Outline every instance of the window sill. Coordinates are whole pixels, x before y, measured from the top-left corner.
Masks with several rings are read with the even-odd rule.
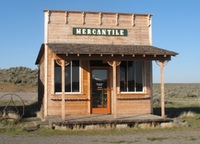
[[[69,92],[65,92],[65,94],[71,95],[75,94],[73,95],[79,94],[83,94],[80,92],[70,92],[72,93]],[[61,95],[63,93],[61,92],[58,92],[54,93],[54,95]]]
[[[130,94],[131,95],[135,94],[139,94],[143,95],[148,93],[145,92],[121,92],[119,93],[123,95],[124,94]]]
[[[117,97],[117,100],[143,100],[150,99],[150,96],[144,96],[140,97]]]
[[[88,101],[88,99],[86,98],[65,98],[65,101]],[[52,101],[62,101],[62,98],[51,98]]]

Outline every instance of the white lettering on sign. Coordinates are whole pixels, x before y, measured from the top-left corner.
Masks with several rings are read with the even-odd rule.
[[[96,35],[96,29],[93,29],[92,31],[93,35]]]
[[[110,29],[102,28],[104,29],[98,28],[73,28],[73,35],[89,35],[93,36],[91,35],[100,36],[128,36],[128,32],[127,29]]]
[[[102,29],[102,35],[106,35],[106,30],[104,29]]]
[[[111,36],[111,30],[107,30],[109,36],[110,34]]]
[[[120,30],[120,35],[124,35],[124,30]]]
[[[81,29],[76,29],[76,34],[81,34]]]
[[[91,32],[91,29],[87,29],[87,32],[90,36]]]
[[[86,35],[84,34],[86,34],[86,29],[82,29],[82,34]]]

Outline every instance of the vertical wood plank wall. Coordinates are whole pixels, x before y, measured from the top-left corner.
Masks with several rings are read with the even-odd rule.
[[[102,20],[101,25],[99,20],[100,18],[100,13],[93,13],[91,12],[85,13],[85,22],[83,25],[83,13],[81,12],[68,12],[68,21],[66,24],[66,12],[64,11],[50,11],[49,13],[48,36],[48,43],[76,43],[99,44],[119,44],[126,45],[130,44],[141,45],[149,45],[150,43],[149,38],[150,40],[149,28],[150,30],[149,21],[149,15],[135,15],[135,22],[133,27],[133,18],[132,14],[119,14],[118,19],[118,25],[116,25],[116,13],[102,13]],[[123,29],[127,29],[128,31],[128,36],[119,37],[113,36],[83,36],[73,35],[72,31],[73,27],[90,28],[102,28]]]
[[[45,11],[45,18],[48,23],[47,26],[45,35],[47,43],[74,43],[97,44],[109,44],[132,45],[150,45],[150,40],[151,36],[149,32],[150,27],[149,24],[149,15],[134,15],[134,21],[132,14],[118,14],[118,20],[116,17],[116,13],[108,13],[86,12],[83,18],[83,13],[70,11],[69,12],[63,11]],[[145,92],[138,94],[121,94],[119,91],[119,83],[117,83],[117,114],[124,114],[133,113],[137,114],[142,113],[151,113],[151,98],[147,98],[143,99],[143,97],[151,97],[151,61],[145,61],[144,67],[145,71],[145,75],[144,86]],[[80,94],[66,94],[65,109],[66,114],[90,114],[90,60],[81,60],[81,77],[81,90]],[[48,81],[47,90],[47,105],[48,111],[47,115],[61,115],[61,94],[54,94],[54,59],[60,59],[56,57],[50,49],[48,49],[48,61],[47,83]],[[72,34],[73,27],[90,28],[101,28],[124,29],[128,29],[128,36],[119,37],[113,36],[76,36]],[[44,79],[43,78],[44,71],[43,67],[43,63],[41,60],[40,69],[41,72],[40,76],[40,80],[43,84]],[[113,111],[113,101],[111,96],[111,114]],[[119,82],[119,71],[117,71],[117,82]],[[43,97],[42,96],[42,92],[40,92],[39,96]],[[134,99],[122,99],[125,98],[129,98],[131,97]],[[112,70],[110,75],[112,77]]]

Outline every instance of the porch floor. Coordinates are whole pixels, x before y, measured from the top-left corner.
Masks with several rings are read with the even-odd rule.
[[[63,126],[74,128],[74,126],[77,126],[85,128],[86,126],[97,125],[112,125],[112,127],[116,127],[116,125],[125,124],[130,127],[135,127],[136,124],[148,123],[152,125],[152,124],[155,125],[160,124],[164,122],[168,122],[172,121],[171,119],[167,118],[163,118],[160,116],[149,114],[125,114],[117,115],[117,117],[115,119],[113,115],[103,114],[89,114],[87,115],[66,115],[65,120],[64,122],[61,118],[61,116],[47,116],[46,119],[51,126]]]

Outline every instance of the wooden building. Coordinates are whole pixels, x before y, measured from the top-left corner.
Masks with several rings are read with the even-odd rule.
[[[164,68],[165,62],[171,60],[171,56],[176,56],[178,53],[152,46],[152,14],[146,14],[119,13],[97,12],[65,11],[55,10],[44,10],[44,42],[41,46],[36,62],[39,70],[38,81],[38,100],[43,117],[49,116],[60,115],[64,120],[66,115],[110,114],[115,117],[119,114],[153,114],[152,103],[152,61],[156,61],[161,66],[162,108],[162,114],[164,117]]]

